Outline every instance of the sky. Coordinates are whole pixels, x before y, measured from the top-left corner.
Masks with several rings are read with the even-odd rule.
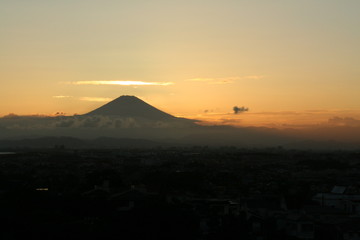
[[[12,113],[21,115],[36,114],[50,115],[60,111],[68,115],[86,113],[103,104],[122,95],[134,95],[166,112],[178,116],[202,119],[212,122],[251,125],[288,125],[319,124],[335,117],[360,119],[360,103],[359,99],[360,85],[360,1],[356,0],[256,0],[252,1],[242,0],[134,0],[130,1],[108,0],[0,0],[0,117]],[[234,115],[233,106],[246,106],[250,111]]]

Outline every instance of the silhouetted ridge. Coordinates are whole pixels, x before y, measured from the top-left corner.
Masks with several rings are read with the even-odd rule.
[[[148,104],[135,96],[130,96],[124,95],[92,111],[84,115],[97,115],[108,116],[129,117],[140,118],[156,120],[169,120],[177,118],[160,110]]]

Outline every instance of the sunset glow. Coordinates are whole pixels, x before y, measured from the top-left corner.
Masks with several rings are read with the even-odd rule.
[[[80,100],[83,101],[102,102],[108,102],[114,99],[109,98],[105,98],[91,97],[81,97]]]
[[[225,123],[239,126],[270,125],[276,126],[310,124],[321,124],[335,117],[360,119],[359,111],[360,74],[359,70],[360,54],[359,1],[338,2],[333,0],[305,1],[219,1],[215,0],[201,1],[116,1],[106,4],[99,1],[87,1],[83,0],[48,2],[38,0],[23,2],[4,0],[0,12],[2,22],[1,32],[0,80],[0,117],[12,113],[20,115],[39,114],[50,115],[55,112],[64,112],[68,115],[86,113],[106,102],[123,95],[133,95],[175,116],[206,119],[215,123]],[[246,106],[249,111],[236,115],[232,114],[233,106]]]
[[[166,86],[174,84],[170,82],[147,82],[141,81],[123,80],[113,80],[111,81],[83,81],[71,82],[71,84],[78,85],[111,85],[130,86],[151,86],[155,85],[160,86]]]

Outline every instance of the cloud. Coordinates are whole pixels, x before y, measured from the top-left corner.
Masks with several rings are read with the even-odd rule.
[[[206,82],[212,84],[227,84],[232,83],[237,80],[238,80],[242,79],[238,77],[227,77],[225,78],[196,78],[186,79],[186,81],[199,82]]]
[[[233,83],[236,81],[244,79],[261,79],[265,77],[262,75],[248,75],[250,76],[237,77],[233,77],[215,78],[194,78],[186,79],[186,81],[199,82],[205,82],[211,84],[228,84]]]
[[[230,125],[234,126],[239,125],[239,123],[243,120],[239,119],[227,118],[222,118],[218,124],[219,125]]]
[[[65,130],[72,134],[76,129],[80,130],[79,134],[82,134],[81,129],[92,129],[92,131],[107,129],[121,129],[138,128],[151,129],[188,127],[187,123],[180,121],[154,121],[128,117],[106,116],[85,116],[81,115],[73,116],[64,116],[60,115],[56,116],[16,116],[0,118],[0,128],[8,130],[22,132],[22,130],[32,130],[41,131],[39,130],[50,131],[55,130],[54,134],[59,133],[63,134]],[[103,133],[99,132],[100,136]]]
[[[57,96],[53,96],[53,98],[62,99],[66,98],[70,98],[73,96],[67,96],[59,95]]]
[[[234,106],[233,108],[234,114],[236,114],[244,112],[249,111],[249,108],[245,108],[244,106],[240,107]]]
[[[307,112],[303,112],[289,111],[275,111],[273,112],[254,112],[251,114],[260,115],[276,115],[274,116],[281,115],[279,116],[284,115],[303,115]]]
[[[110,85],[129,86],[166,86],[174,84],[171,82],[147,82],[143,81],[123,80],[103,80],[97,81],[99,80],[95,81],[81,81],[71,82],[67,82],[67,84],[82,85]]]
[[[266,76],[260,75],[251,75],[243,77],[243,79],[255,79],[256,80],[264,78]]]
[[[360,120],[350,117],[343,117],[345,118],[337,117],[333,117],[328,120],[328,124],[336,126],[341,126],[356,127],[360,127]]]
[[[10,114],[3,116],[4,119],[10,119],[19,118],[20,116],[16,114],[12,113],[8,113]]]
[[[53,96],[53,98],[60,99],[68,99],[70,98],[82,101],[101,102],[108,102],[114,99],[110,98],[96,97],[79,97],[69,96],[65,96],[59,95],[61,96]]]
[[[111,98],[107,98],[95,97],[80,97],[79,100],[84,101],[100,102],[108,102],[114,99]]]

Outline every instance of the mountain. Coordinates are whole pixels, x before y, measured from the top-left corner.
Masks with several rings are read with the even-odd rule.
[[[177,119],[177,118],[158,109],[150,105],[138,98],[134,96],[123,95],[116,99],[88,113],[83,116],[92,116],[96,115],[107,116],[120,117],[124,117],[128,118],[128,117],[160,121],[169,120],[173,120]]]

